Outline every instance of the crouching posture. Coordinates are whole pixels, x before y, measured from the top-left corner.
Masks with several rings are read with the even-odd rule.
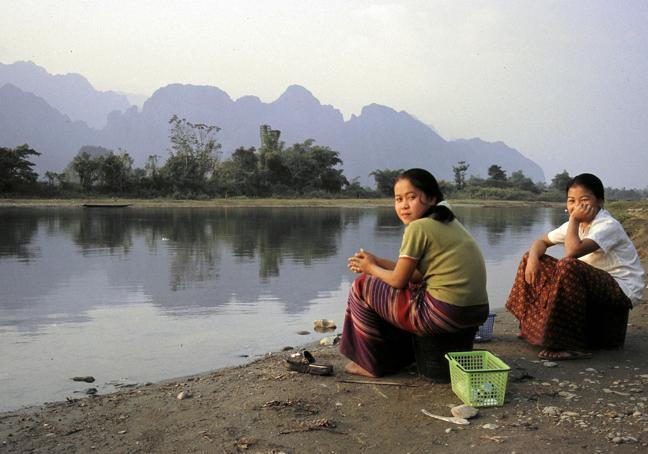
[[[489,313],[484,260],[478,245],[458,220],[445,202],[436,180],[430,173],[422,169],[411,169],[399,175],[394,186],[396,214],[406,226],[397,262],[377,257],[362,249],[348,260],[348,269],[361,275],[353,283],[348,299],[340,350],[351,361],[346,367],[346,372],[371,377],[376,377],[397,371],[413,362],[414,358],[412,335],[441,335],[477,327],[485,321]]]
[[[587,349],[621,347],[624,341],[629,309],[643,298],[644,274],[637,252],[620,223],[603,208],[604,191],[602,182],[593,174],[581,174],[572,179],[566,187],[568,222],[534,242],[521,261],[506,307],[520,321],[520,337],[532,344],[543,347],[538,356],[543,359],[558,360],[592,357]],[[559,243],[564,244],[564,258],[559,260],[544,254],[548,248]]]

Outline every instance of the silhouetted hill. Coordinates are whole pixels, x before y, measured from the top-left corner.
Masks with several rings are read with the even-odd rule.
[[[35,158],[36,168],[41,174],[47,170],[60,171],[75,156],[78,149],[83,145],[96,141],[96,132],[87,126],[84,122],[72,121],[65,115],[53,108],[41,98],[23,91],[11,84],[6,84],[0,88],[0,142],[2,147],[13,147],[26,143],[42,155]]]
[[[490,143],[478,139],[446,141],[435,131],[406,112],[398,112],[390,107],[372,104],[363,108],[361,114],[345,121],[340,111],[329,105],[323,105],[307,88],[292,84],[276,101],[265,103],[255,96],[245,96],[235,100],[217,87],[173,84],[158,89],[143,105],[141,111],[136,107],[108,113],[105,128],[96,131],[79,122],[73,122],[42,99],[10,85],[2,87],[0,122],[0,146],[15,146],[24,142],[43,153],[36,169],[60,171],[66,166],[82,145],[93,145],[125,150],[135,159],[135,165],[142,166],[149,155],[156,154],[165,159],[168,155],[169,118],[175,114],[190,121],[216,125],[223,129],[217,135],[225,158],[240,146],[259,147],[259,125],[268,124],[282,132],[281,139],[288,145],[311,138],[340,152],[345,173],[349,178],[358,177],[363,184],[374,183],[368,176],[374,169],[420,167],[428,168],[439,178],[453,180],[452,166],[462,159],[471,164],[468,173],[486,177],[489,165],[498,164],[509,173],[520,169],[535,181],[544,180],[543,170],[535,163],[501,142]],[[62,93],[58,92],[52,98],[60,97]]]
[[[50,74],[43,68],[31,62],[17,62],[7,65],[0,63],[0,86],[9,82],[24,91],[32,93],[40,97],[57,110],[67,115],[73,120],[80,120],[97,129],[102,128],[106,123],[106,117],[111,111],[118,110],[122,111],[131,106],[126,96],[110,91],[103,92],[95,90],[86,78],[78,74],[54,75]]]

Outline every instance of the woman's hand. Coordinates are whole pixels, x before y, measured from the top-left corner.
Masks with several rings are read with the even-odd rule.
[[[347,267],[350,269],[349,270],[355,273],[364,273],[369,274],[370,269],[376,262],[376,257],[372,254],[361,249],[348,259]]]
[[[597,214],[597,210],[589,204],[578,204],[573,210],[570,215],[570,219],[580,223],[582,222],[587,223],[591,222]]]
[[[530,255],[527,260],[525,271],[525,281],[527,284],[534,285],[538,279],[540,275],[540,265],[539,260],[535,257]]]

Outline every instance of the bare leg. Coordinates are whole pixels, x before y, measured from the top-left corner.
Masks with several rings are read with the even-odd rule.
[[[345,367],[345,372],[350,374],[362,376],[372,378],[377,378],[377,376],[372,374],[354,362],[349,362]]]

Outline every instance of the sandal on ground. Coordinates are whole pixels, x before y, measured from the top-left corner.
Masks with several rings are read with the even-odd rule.
[[[571,350],[550,350],[546,349],[539,352],[538,356],[540,359],[552,361],[574,360],[577,359],[588,359],[592,358],[592,354],[588,352],[583,352]]]
[[[286,359],[288,369],[302,373],[317,375],[332,375],[333,371],[333,366],[330,364],[325,364],[317,363],[313,355],[305,349],[304,351],[292,354]]]

